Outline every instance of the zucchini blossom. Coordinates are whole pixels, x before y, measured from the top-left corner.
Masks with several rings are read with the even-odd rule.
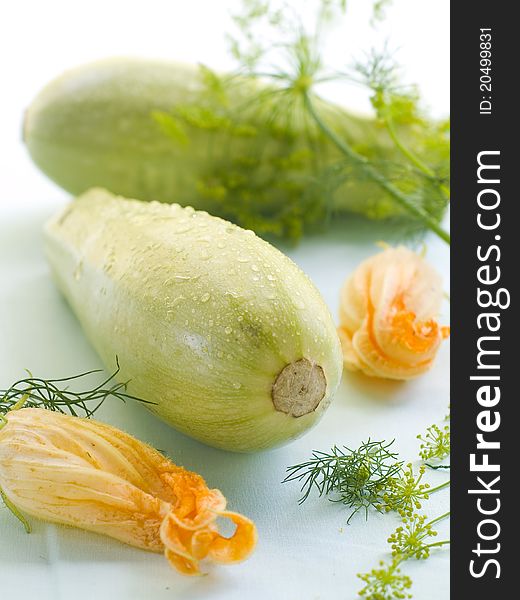
[[[354,371],[359,370],[370,376],[390,379],[405,380],[421,375],[430,369],[442,341],[449,336],[449,327],[441,327],[437,321],[443,294],[440,276],[421,256],[403,247],[390,248],[364,261],[345,283],[341,291],[339,336],[341,341],[345,368]]]
[[[26,408],[9,412],[4,417],[0,432],[0,489],[9,507],[47,521],[69,525],[106,535],[136,547],[164,554],[173,567],[182,573],[190,575],[200,574],[199,561],[206,558],[218,563],[231,563],[248,558],[256,543],[257,533],[253,522],[240,514],[226,511],[226,500],[219,490],[208,488],[203,478],[176,465],[150,446],[111,426],[92,420],[66,415],[37,408]],[[219,535],[216,517],[227,517],[237,526],[233,536],[229,538]]]

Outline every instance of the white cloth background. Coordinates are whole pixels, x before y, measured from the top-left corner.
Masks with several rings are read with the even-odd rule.
[[[346,525],[348,514],[342,506],[315,497],[298,507],[298,484],[280,484],[287,466],[305,460],[313,449],[327,449],[335,443],[356,446],[366,438],[393,440],[404,459],[417,460],[419,442],[415,436],[445,416],[449,399],[449,341],[443,345],[433,370],[419,380],[403,384],[376,381],[346,373],[334,403],[315,430],[288,446],[256,455],[239,455],[211,449],[172,430],[139,406],[108,401],[98,416],[167,452],[180,464],[201,473],[211,486],[220,488],[229,499],[229,507],[253,518],[259,527],[259,545],[253,557],[242,565],[210,568],[209,575],[191,580],[173,572],[161,556],[146,553],[97,535],[32,520],[33,532],[29,537],[5,508],[0,509],[0,598],[23,600],[36,597],[40,600],[129,600],[189,598],[193,600],[304,600],[353,599],[362,586],[355,574],[374,568],[379,560],[388,558],[386,539],[399,523],[396,516],[371,513],[367,522],[361,514]],[[67,67],[102,56],[118,54],[161,56],[204,62],[221,69],[229,65],[222,42],[229,2],[152,0],[75,3],[55,0],[44,2],[23,0],[10,4],[0,26],[3,86],[0,147],[0,389],[22,376],[25,367],[42,376],[64,376],[100,366],[100,362],[82,334],[78,323],[52,284],[42,253],[41,224],[67,201],[67,195],[44,178],[29,161],[19,137],[23,110],[41,85]],[[397,45],[409,79],[419,83],[429,104],[438,115],[448,111],[448,1],[396,0],[385,25],[374,32],[367,27],[367,2],[354,1],[345,32],[348,50],[366,49],[368,41],[389,38]],[[392,241],[386,228],[354,219],[351,224],[325,235],[308,239],[295,248],[282,248],[313,278],[335,316],[341,282],[364,258],[379,250],[374,244],[381,239]],[[441,600],[449,598],[449,551],[441,550],[426,561],[409,561],[402,569],[414,579],[413,593],[416,600]],[[428,259],[439,269],[448,288],[449,251],[444,243],[428,235]],[[424,505],[433,518],[449,509],[449,492],[442,491]],[[364,110],[367,99],[357,91],[349,97],[349,104]],[[446,473],[428,473],[432,485],[446,479]],[[448,534],[449,522],[438,525],[443,540]]]

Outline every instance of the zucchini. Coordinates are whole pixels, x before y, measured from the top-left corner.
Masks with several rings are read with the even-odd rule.
[[[90,187],[100,186],[127,197],[193,206],[224,218],[262,234],[296,238],[309,229],[321,227],[332,213],[357,213],[373,218],[385,218],[402,214],[401,209],[376,185],[350,167],[345,175],[337,167],[345,162],[336,148],[315,125],[302,105],[290,95],[283,95],[250,79],[218,76],[206,69],[172,62],[121,58],[95,62],[69,71],[46,86],[27,110],[24,126],[24,139],[31,156],[40,169],[66,190],[77,196]],[[374,120],[355,116],[324,102],[319,102],[321,115],[357,150],[380,165],[390,165],[398,153],[381,125]]]
[[[235,451],[256,451],[294,439],[320,420],[339,383],[342,369],[342,357],[336,329],[326,305],[311,280],[288,258],[252,232],[190,207],[123,199],[101,189],[93,189],[82,195],[49,221],[45,229],[46,253],[56,281],[107,368],[112,369],[117,355],[121,366],[120,380],[130,380],[129,392],[155,403],[150,410],[179,430],[209,445]]]

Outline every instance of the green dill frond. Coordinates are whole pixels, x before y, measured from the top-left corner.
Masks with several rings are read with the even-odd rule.
[[[363,510],[367,519],[370,506],[380,511],[380,506],[384,493],[392,486],[395,479],[399,477],[404,462],[398,460],[398,453],[391,451],[392,442],[367,440],[354,450],[347,447],[340,448],[335,445],[329,452],[313,451],[311,460],[287,468],[288,474],[282,482],[298,481],[302,482],[300,504],[306,500],[314,488],[320,496],[331,496],[331,501],[340,502],[352,509],[348,521],[359,511]]]
[[[179,202],[197,206],[265,236],[281,237],[296,241],[306,233],[324,228],[333,217],[356,213],[372,219],[401,220],[409,230],[430,229],[448,242],[450,236],[438,225],[448,204],[449,166],[449,131],[446,124],[434,123],[421,112],[417,91],[401,87],[397,64],[386,54],[373,52],[356,66],[358,80],[371,89],[376,119],[358,118],[318,97],[316,89],[321,82],[346,77],[324,57],[324,38],[346,9],[345,0],[313,0],[302,10],[293,2],[282,0],[243,0],[241,10],[232,17],[236,31],[229,39],[238,67],[232,75],[219,75],[204,65],[200,67],[199,79],[200,87],[185,104],[179,103],[169,111],[156,111],[151,116],[161,131],[178,147],[174,150],[192,157],[193,172],[186,174]]]
[[[449,120],[436,122],[425,116],[420,106],[420,98],[416,86],[404,86],[401,80],[401,69],[386,44],[381,51],[372,50],[365,55],[364,59],[354,64],[354,75],[350,78],[367,87],[371,93],[370,99],[377,117],[386,129],[399,154],[416,172],[424,178],[425,189],[422,196],[430,199],[429,203],[423,202],[427,211],[439,219],[446,207],[449,199],[449,152],[450,148],[449,129]],[[437,198],[430,198],[434,190]],[[416,188],[421,190],[421,184]]]
[[[401,77],[401,69],[391,52],[386,42],[380,52],[373,47],[363,55],[362,59],[355,60],[353,66],[353,74],[349,78],[367,87],[373,92],[374,96],[380,95],[384,96],[393,94],[397,95],[402,87],[400,83]],[[376,111],[379,106],[377,97],[374,97],[372,101]],[[413,102],[410,108],[413,108],[414,104]]]
[[[212,212],[262,235],[280,237],[296,240],[314,227],[325,222],[331,203],[318,182],[317,174],[321,168],[326,144],[304,109],[301,95],[293,93],[292,89],[257,85],[256,81],[239,76],[220,76],[206,67],[201,67],[201,83],[203,87],[198,104],[179,104],[168,112],[156,112],[152,116],[162,130],[175,144],[186,145],[204,137],[205,143],[196,151],[205,153],[193,189],[184,188],[185,203],[190,203],[190,197],[194,196],[210,205]]]
[[[69,389],[69,384],[87,377],[93,374],[101,373],[101,370],[93,370],[65,378],[53,379],[36,378],[29,372],[29,377],[19,380],[7,389],[0,391],[0,418],[5,421],[2,417],[10,411],[20,408],[42,408],[76,416],[92,417],[108,397],[113,397],[124,402],[128,400],[133,400],[149,404],[150,402],[126,393],[128,382],[119,383],[114,381],[121,369],[116,358],[117,369],[107,378],[99,384],[84,391],[78,392]]]
[[[242,72],[254,75],[263,74],[280,80],[295,81],[302,77],[315,77],[322,67],[321,54],[322,38],[329,25],[346,12],[347,4],[346,0],[309,0],[306,4],[304,13],[313,14],[313,23],[309,26],[305,23],[301,13],[301,8],[290,2],[271,0],[242,0],[240,11],[231,16],[235,27],[235,32],[227,37],[231,53],[240,66]]]
[[[416,475],[410,462],[405,467],[397,452],[390,450],[394,442],[369,440],[355,449],[333,446],[329,452],[313,451],[310,460],[287,468],[287,474],[282,483],[297,481],[301,482],[301,496],[299,503],[304,503],[314,489],[321,496],[329,496],[329,500],[342,503],[352,510],[348,521],[362,509],[367,519],[370,508],[383,512],[396,511],[403,517],[408,517],[421,508],[421,502],[428,499],[431,493],[441,490],[449,485],[449,480],[433,488],[427,483],[421,483],[426,469],[422,465]]]

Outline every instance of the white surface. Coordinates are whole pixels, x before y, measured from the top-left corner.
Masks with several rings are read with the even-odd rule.
[[[298,507],[298,484],[280,485],[286,467],[307,458],[313,449],[327,449],[335,443],[355,446],[368,437],[393,439],[403,458],[414,460],[419,449],[415,435],[444,416],[449,399],[449,342],[442,347],[433,371],[415,382],[403,384],[386,383],[346,374],[333,404],[317,428],[291,445],[258,455],[237,455],[208,448],[172,430],[139,406],[107,403],[98,415],[168,453],[181,465],[199,472],[228,497],[230,507],[255,519],[261,536],[254,556],[242,565],[211,568],[208,577],[187,579],[172,571],[161,556],[145,553],[100,536],[32,520],[34,532],[28,537],[4,507],[0,511],[0,574],[2,598],[52,600],[130,600],[186,598],[197,600],[327,600],[331,598],[355,598],[361,584],[354,574],[372,569],[379,560],[388,558],[386,539],[399,523],[395,516],[371,514],[367,523],[360,515],[346,527],[347,512],[340,506],[315,497]],[[77,322],[51,283],[41,248],[41,227],[44,220],[66,202],[68,197],[39,174],[26,156],[18,137],[23,109],[40,86],[63,69],[83,61],[110,54],[138,54],[204,61],[219,68],[227,65],[222,39],[228,2],[152,0],[145,2],[100,2],[78,3],[13,1],[2,19],[1,54],[6,62],[3,77],[10,94],[2,96],[0,151],[1,178],[0,226],[0,389],[22,376],[26,367],[41,376],[61,377],[100,366],[100,362],[84,338]],[[345,32],[349,49],[366,48],[369,36],[384,38],[389,31],[402,48],[400,58],[407,66],[409,78],[419,82],[436,113],[447,113],[447,71],[448,2],[397,0],[385,27],[373,35],[365,24],[367,9],[353,0],[350,24]],[[312,277],[336,316],[340,284],[362,259],[377,251],[375,242],[388,236],[387,230],[355,220],[342,231],[310,239],[287,252]],[[441,600],[449,598],[448,551],[442,550],[425,562],[408,562],[403,570],[413,578],[416,600]],[[443,243],[430,236],[428,257],[448,282],[448,250]],[[444,490],[424,505],[432,518],[447,511],[450,495]],[[427,475],[432,483],[446,479],[440,472]],[[448,522],[438,525],[442,538],[448,533]],[[361,109],[366,98],[352,97]]]

